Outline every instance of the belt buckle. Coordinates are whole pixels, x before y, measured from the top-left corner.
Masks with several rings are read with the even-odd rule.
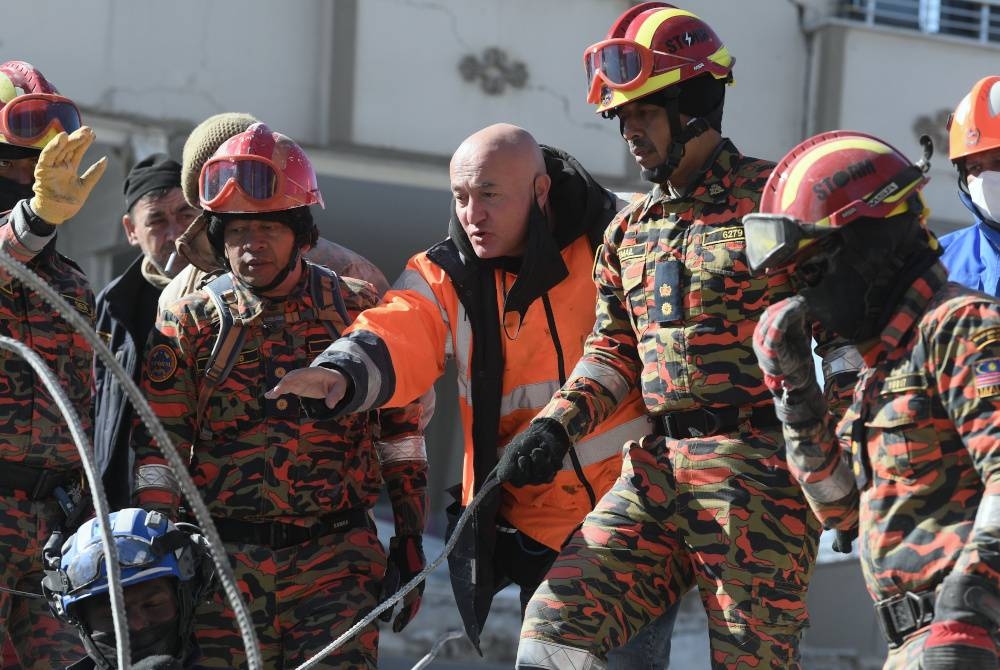
[[[706,429],[706,433],[700,433],[696,428],[689,428],[689,432],[692,437],[699,437],[710,436],[718,434],[722,427],[722,420],[720,416],[711,410],[704,408],[699,408],[706,420],[704,426]]]
[[[876,609],[879,623],[888,642],[890,648],[894,649],[900,646],[906,634],[916,629],[918,619],[914,612],[911,595],[918,599],[920,597],[908,592],[901,595],[897,595],[876,604]]]

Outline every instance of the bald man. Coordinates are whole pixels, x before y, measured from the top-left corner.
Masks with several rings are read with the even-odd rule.
[[[615,196],[600,186],[574,158],[556,149],[539,145],[527,131],[509,124],[496,124],[472,134],[456,150],[450,164],[452,207],[448,239],[412,257],[381,305],[363,312],[349,329],[307,368],[289,373],[267,396],[273,399],[287,392],[311,399],[332,416],[406,404],[432,387],[450,357],[456,362],[464,446],[463,481],[452,490],[457,502],[449,509],[450,527],[492,472],[509,438],[523,430],[565,380],[582,353],[583,342],[593,327],[596,292],[591,273],[595,247],[619,206]],[[616,411],[571,449],[552,483],[518,488],[506,485],[484,502],[449,557],[453,588],[470,639],[477,645],[494,593],[512,582],[521,588],[522,611],[566,539],[620,474],[622,444],[650,432],[639,395],[634,389]],[[618,668],[665,668],[674,611],[634,641]],[[397,564],[404,582],[415,572]]]

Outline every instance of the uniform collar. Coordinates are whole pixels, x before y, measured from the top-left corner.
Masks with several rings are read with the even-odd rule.
[[[942,263],[936,262],[921,275],[904,294],[897,309],[880,335],[876,345],[863,354],[866,363],[872,368],[887,353],[895,351],[908,333],[913,329],[916,323],[925,311],[932,298],[947,282],[947,270]]]
[[[684,200],[696,200],[710,204],[725,203],[734,180],[733,174],[742,156],[730,139],[723,137],[685,192],[679,193],[662,185],[655,186],[650,193],[649,204],[674,202]]]

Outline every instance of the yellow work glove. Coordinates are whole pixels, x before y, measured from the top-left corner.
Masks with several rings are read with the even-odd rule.
[[[85,202],[91,191],[103,174],[107,165],[107,158],[103,157],[88,168],[82,176],[77,175],[82,158],[95,138],[94,130],[84,126],[68,135],[63,131],[47,144],[40,154],[34,173],[33,196],[29,204],[33,211],[44,221],[53,225],[60,225],[78,212]]]

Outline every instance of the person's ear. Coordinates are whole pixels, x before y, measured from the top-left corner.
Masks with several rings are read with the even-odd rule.
[[[135,231],[135,225],[131,218],[130,214],[127,213],[122,216],[122,224],[125,231],[127,241],[132,246],[139,246],[139,241]]]
[[[535,177],[534,182],[534,197],[540,209],[544,210],[548,202],[548,197],[551,184],[551,179],[548,174],[543,174]]]

